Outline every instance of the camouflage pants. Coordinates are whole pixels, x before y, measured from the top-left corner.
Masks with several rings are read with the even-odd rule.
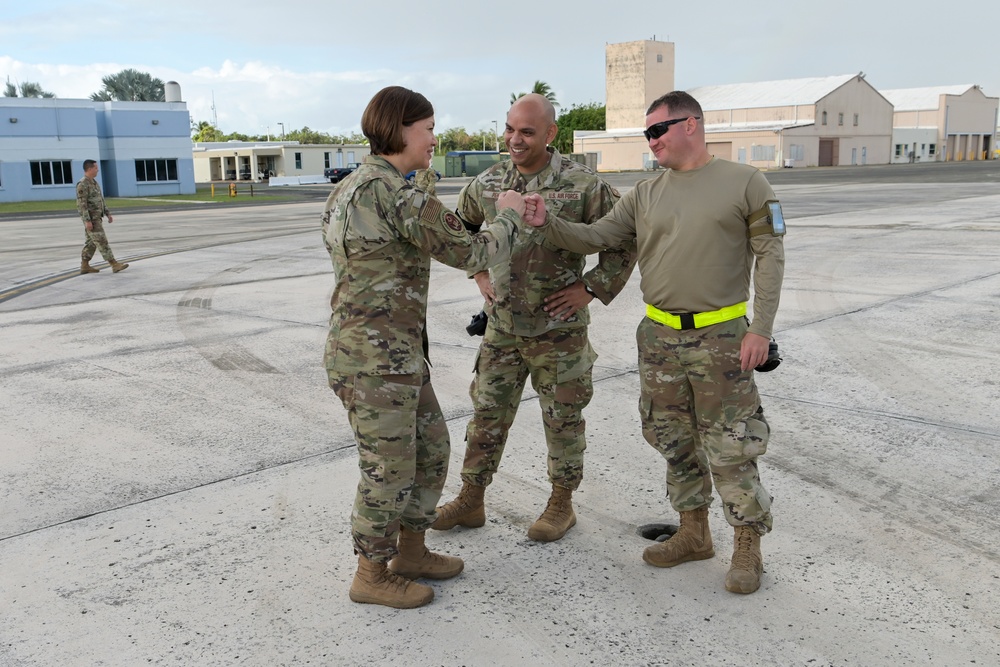
[[[82,250],[81,257],[82,261],[88,262],[94,257],[95,253],[99,251],[104,260],[111,264],[115,263],[115,259],[109,245],[101,220],[92,221],[92,231],[87,231],[85,226],[85,244]]]
[[[585,426],[582,412],[593,396],[592,368],[597,356],[589,343],[585,327],[553,330],[534,337],[518,336],[501,332],[489,325],[480,347],[470,391],[475,413],[467,428],[467,444],[462,474],[463,481],[480,486],[488,486],[499,466],[510,427],[514,420],[527,377],[531,377],[532,385],[539,396],[548,451],[547,469],[551,483],[573,490],[577,489],[582,479],[584,451],[586,447]]]
[[[770,496],[760,482],[756,458],[766,451],[769,428],[758,408],[760,403],[752,371],[741,371],[739,357],[740,343],[747,330],[746,320],[741,318],[695,330],[678,331],[644,317],[637,330],[641,390],[639,405],[644,438],[667,459],[667,491],[676,511],[689,511],[712,503],[713,480],[722,500],[727,521],[733,526],[749,525],[762,535],[771,530]]]
[[[436,518],[435,511],[446,479],[450,450],[449,434],[426,367],[423,375],[361,375],[343,376],[328,370],[329,383],[343,403],[358,446],[360,478],[351,518],[354,552],[376,562],[388,561],[397,551],[397,538],[400,524],[416,532],[425,532]]]

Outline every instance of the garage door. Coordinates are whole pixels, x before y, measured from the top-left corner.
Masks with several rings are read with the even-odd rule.
[[[834,166],[834,140],[823,140],[821,139],[819,143],[819,155],[818,166]]]

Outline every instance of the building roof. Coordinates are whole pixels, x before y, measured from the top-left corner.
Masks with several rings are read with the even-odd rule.
[[[705,125],[706,134],[710,134],[724,132],[753,132],[768,131],[777,132],[794,128],[811,126],[815,125],[815,121],[811,119],[795,121],[783,120],[761,121],[738,123],[729,123],[709,124]]]
[[[879,92],[893,104],[895,111],[933,110],[940,108],[940,95],[961,95],[976,87],[972,84],[962,84],[958,85],[885,90]]]
[[[827,95],[856,77],[863,77],[863,73],[845,75],[719,85],[697,87],[686,91],[697,99],[705,111],[814,104]]]
[[[710,124],[705,126],[706,135],[718,133],[733,132],[771,131],[775,132],[800,127],[812,126],[816,123],[813,119],[796,121],[780,120],[737,123]],[[609,138],[642,137],[645,128],[620,128],[608,130],[590,130],[586,131],[574,130],[573,134],[574,138]]]

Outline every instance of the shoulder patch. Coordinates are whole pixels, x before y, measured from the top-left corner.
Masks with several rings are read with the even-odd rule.
[[[614,187],[610,187],[611,192],[615,197],[620,198],[621,196],[620,192],[615,188]]]
[[[439,217],[443,207],[440,201],[432,197],[428,197],[425,201],[424,205],[421,211],[420,218],[423,222],[431,223],[435,222]],[[459,223],[459,227],[461,227],[461,223]]]
[[[456,232],[462,232],[464,228],[462,223],[455,214],[449,211],[444,214],[444,222],[450,229]]]

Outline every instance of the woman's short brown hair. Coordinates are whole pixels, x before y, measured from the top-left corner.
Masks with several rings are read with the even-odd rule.
[[[394,155],[403,152],[405,145],[402,136],[402,128],[434,115],[433,105],[421,94],[399,86],[390,86],[379,91],[368,104],[361,119],[362,132],[369,139],[371,155]]]

